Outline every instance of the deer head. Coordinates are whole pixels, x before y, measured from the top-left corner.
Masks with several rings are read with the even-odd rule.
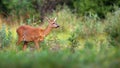
[[[54,28],[58,28],[60,26],[56,23],[56,19],[58,18],[50,19],[46,17],[46,19],[47,19],[49,23],[49,27]]]

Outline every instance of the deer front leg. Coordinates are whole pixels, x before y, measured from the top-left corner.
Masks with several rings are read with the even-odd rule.
[[[36,47],[39,51],[39,46],[38,41],[34,41]]]
[[[23,50],[26,50],[28,42],[24,41]]]
[[[22,37],[19,37],[17,43],[15,44],[19,45],[22,40]]]

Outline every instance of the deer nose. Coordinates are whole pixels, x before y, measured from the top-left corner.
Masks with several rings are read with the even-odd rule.
[[[58,24],[57,28],[60,27]]]

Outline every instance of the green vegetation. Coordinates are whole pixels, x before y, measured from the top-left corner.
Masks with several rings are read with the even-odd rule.
[[[106,13],[115,11],[115,6],[120,6],[120,1],[118,0],[76,0],[74,1],[73,2],[75,9],[76,7],[76,11],[79,15],[83,14],[88,15],[90,13],[99,14],[97,15],[101,18],[105,18]]]
[[[8,28],[7,30],[9,31],[6,31],[6,27],[7,26],[3,25],[1,30],[0,31],[0,41],[1,45],[0,43],[1,46],[0,47],[2,48],[9,45],[10,44],[12,39],[12,35],[10,34],[12,34],[10,30]]]
[[[25,16],[20,16],[15,13],[11,12],[13,16],[10,16],[6,17],[0,16],[0,68],[51,68],[119,68],[120,66],[120,26],[119,28],[120,22],[120,11],[118,8],[119,6],[115,8],[114,12],[105,11],[105,19],[101,19],[97,13],[89,12],[89,14],[88,15],[84,15],[83,8],[79,10],[82,11],[83,15],[82,12],[79,16],[78,13],[73,13],[69,7],[71,6],[67,5],[62,7],[62,10],[60,6],[57,6],[57,9],[52,12],[54,13],[48,14],[45,15],[50,18],[53,18],[57,17],[57,22],[60,26],[59,28],[55,29],[53,29],[51,33],[45,38],[43,42],[40,42],[40,50],[37,50],[32,42],[28,44],[28,46],[27,50],[23,51],[22,48],[23,43],[19,44],[21,45],[16,45],[17,39],[16,29],[21,25],[26,24],[28,24],[32,26],[37,27],[39,26],[39,20],[36,19],[38,14],[39,13],[35,13],[35,11],[31,11],[31,15],[28,19],[22,18]],[[5,0],[4,4],[8,6],[13,4],[15,5],[19,5],[11,2],[9,3]],[[48,24],[47,20],[45,18],[42,28],[45,28]],[[78,3],[80,0],[75,0],[74,3],[77,3],[74,6],[77,6],[77,4],[83,4],[82,3],[82,0]],[[33,2],[31,1],[27,2],[27,0],[25,0],[25,2],[20,4],[27,4]],[[28,8],[34,9],[29,4],[26,8],[29,10]],[[88,7],[91,7],[89,3],[85,1],[90,1],[88,0],[84,0],[86,4],[88,3]],[[24,5],[21,10],[21,12],[25,10]],[[91,0],[90,4],[93,1],[95,0]],[[107,0],[103,0],[108,3]],[[16,1],[18,0],[12,0],[14,1],[12,2]],[[101,14],[102,12],[104,10],[101,10]],[[116,3],[116,5],[118,4],[120,3]],[[14,10],[15,12],[18,10]],[[91,9],[94,10],[95,12],[95,9]],[[72,1],[73,0],[69,1],[72,2]],[[2,15],[1,12],[0,15]]]

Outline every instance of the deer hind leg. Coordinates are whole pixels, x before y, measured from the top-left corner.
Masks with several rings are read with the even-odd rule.
[[[23,50],[26,50],[28,42],[26,41],[24,41]]]

